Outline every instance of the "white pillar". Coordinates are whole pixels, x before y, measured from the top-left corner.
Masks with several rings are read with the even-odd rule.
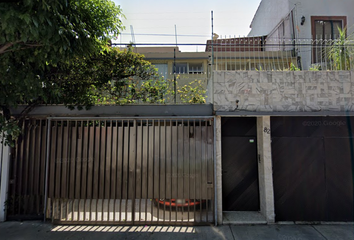
[[[1,137],[0,140],[0,222],[2,222],[6,220],[6,214],[5,203],[7,199],[7,195],[9,180],[9,174],[10,154],[10,147],[5,145],[1,143]]]
[[[220,116],[216,116],[216,125],[215,123],[216,131],[216,143],[215,141],[216,147],[216,186],[215,184],[216,190],[217,211],[217,224],[222,226],[223,222],[223,218],[222,220],[223,215],[222,206],[222,163],[221,142],[221,118]]]
[[[258,155],[259,153],[258,160],[259,188],[260,194],[260,210],[262,214],[266,219],[268,223],[275,223],[274,200],[273,178],[272,165],[271,141],[270,116],[263,116],[257,118],[257,129]]]

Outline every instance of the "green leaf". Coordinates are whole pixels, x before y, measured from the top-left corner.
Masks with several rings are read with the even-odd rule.
[[[32,20],[35,26],[38,28],[38,23],[36,19],[34,18],[32,18]]]

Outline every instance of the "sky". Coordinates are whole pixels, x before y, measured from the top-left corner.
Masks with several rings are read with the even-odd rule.
[[[130,29],[133,29],[135,42],[139,44],[148,43],[161,43],[176,44],[176,31],[177,33],[177,43],[205,44],[207,39],[211,39],[212,28],[211,25],[211,11],[213,11],[214,33],[216,33],[221,37],[247,36],[250,30],[249,26],[258,7],[261,0],[183,0],[176,1],[164,0],[113,0],[116,4],[120,6],[125,17],[123,21],[125,28],[116,43],[130,43],[133,39]],[[205,46],[193,46],[194,50],[204,51]]]

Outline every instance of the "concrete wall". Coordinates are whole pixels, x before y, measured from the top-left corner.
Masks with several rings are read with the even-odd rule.
[[[234,72],[216,71],[214,77],[214,110],[230,112],[237,111],[270,112],[297,112],[342,111],[354,111],[354,71],[285,71],[281,72],[271,71],[244,71]],[[239,101],[237,110],[236,100]]]
[[[216,116],[215,121],[215,141],[215,149],[216,153],[215,155],[216,159],[213,161],[216,161],[216,171],[215,169],[216,175],[216,199],[217,207],[216,205],[217,214],[216,216],[217,220],[217,224],[219,225],[223,224],[222,200],[222,144],[221,123],[221,118],[220,116]]]
[[[274,200],[273,178],[272,163],[271,143],[270,126],[270,116],[263,116],[261,117],[257,117],[257,140],[258,162],[259,185],[260,207],[260,211],[265,218],[268,223],[275,223]]]
[[[6,220],[6,214],[5,203],[7,199],[8,184],[9,178],[9,173],[10,153],[10,147],[5,145],[1,143],[1,136],[0,139],[0,222],[2,222]]]

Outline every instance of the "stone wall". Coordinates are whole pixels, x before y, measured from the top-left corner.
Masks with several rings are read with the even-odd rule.
[[[297,112],[330,111],[354,111],[354,71],[256,71],[214,71],[214,111],[236,111],[271,112],[293,111]]]

